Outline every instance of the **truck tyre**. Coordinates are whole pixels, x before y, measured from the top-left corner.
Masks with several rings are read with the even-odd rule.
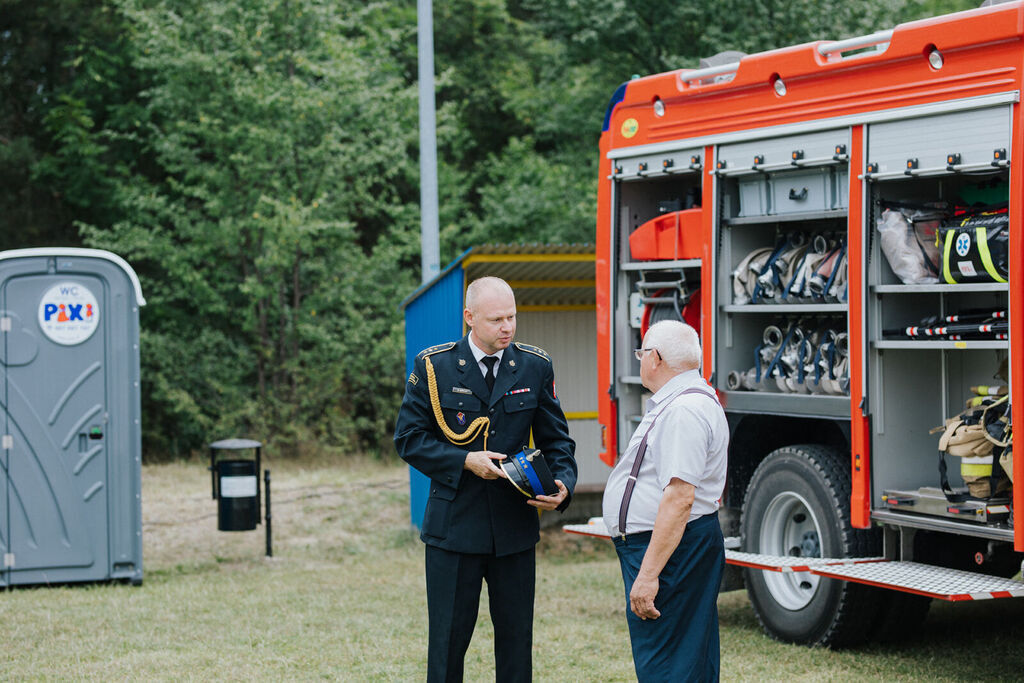
[[[851,528],[849,508],[850,486],[848,457],[831,448],[818,445],[796,445],[779,448],[771,453],[759,464],[749,483],[741,517],[742,548],[745,552],[782,556],[839,558],[878,555],[880,542],[876,532]],[[879,612],[881,592],[860,584],[824,578],[804,572],[775,572],[746,568],[746,583],[755,614],[767,633],[776,639],[806,645],[849,646],[867,639]]]

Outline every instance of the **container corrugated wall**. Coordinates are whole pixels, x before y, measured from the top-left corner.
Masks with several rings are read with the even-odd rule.
[[[462,335],[463,269],[453,268],[443,275],[405,308],[406,376],[412,371],[416,355],[423,349],[446,342],[458,340]],[[429,490],[429,478],[409,466],[410,488],[410,518],[413,525],[420,528]]]
[[[596,342],[596,319],[594,310],[526,311],[519,315],[516,339],[545,349],[553,359],[558,397],[569,423],[570,434],[576,442],[578,472],[577,491],[602,490],[609,472],[609,468],[596,457],[600,447],[600,427],[597,417]]]

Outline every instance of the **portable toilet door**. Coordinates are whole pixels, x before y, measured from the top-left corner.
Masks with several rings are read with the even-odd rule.
[[[138,308],[144,303],[136,274],[122,259],[106,251],[81,249],[27,249],[0,253],[0,311],[3,424],[0,482],[0,548],[3,552],[0,585],[37,584],[125,579],[138,584],[142,579],[140,393],[139,389]]]

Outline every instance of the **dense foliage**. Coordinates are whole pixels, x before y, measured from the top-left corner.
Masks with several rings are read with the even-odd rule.
[[[55,245],[99,247],[123,255],[139,272],[149,304],[142,313],[144,436],[147,458],[185,454],[218,437],[247,435],[273,441],[278,453],[305,449],[388,453],[392,419],[402,390],[403,345],[400,301],[418,284],[419,240],[415,0],[0,0],[0,248]],[[798,42],[863,34],[912,18],[975,5],[956,0],[434,0],[442,260],[484,242],[584,242],[592,239],[598,133],[608,96],[630,75],[698,65],[698,59],[729,48],[752,52]]]

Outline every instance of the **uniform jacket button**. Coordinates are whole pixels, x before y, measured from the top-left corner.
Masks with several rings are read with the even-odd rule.
[[[490,433],[491,436],[493,436],[497,433],[496,432],[495,430],[491,430]]]
[[[489,413],[493,414],[495,412],[495,408],[491,407],[493,408],[490,408]]]

